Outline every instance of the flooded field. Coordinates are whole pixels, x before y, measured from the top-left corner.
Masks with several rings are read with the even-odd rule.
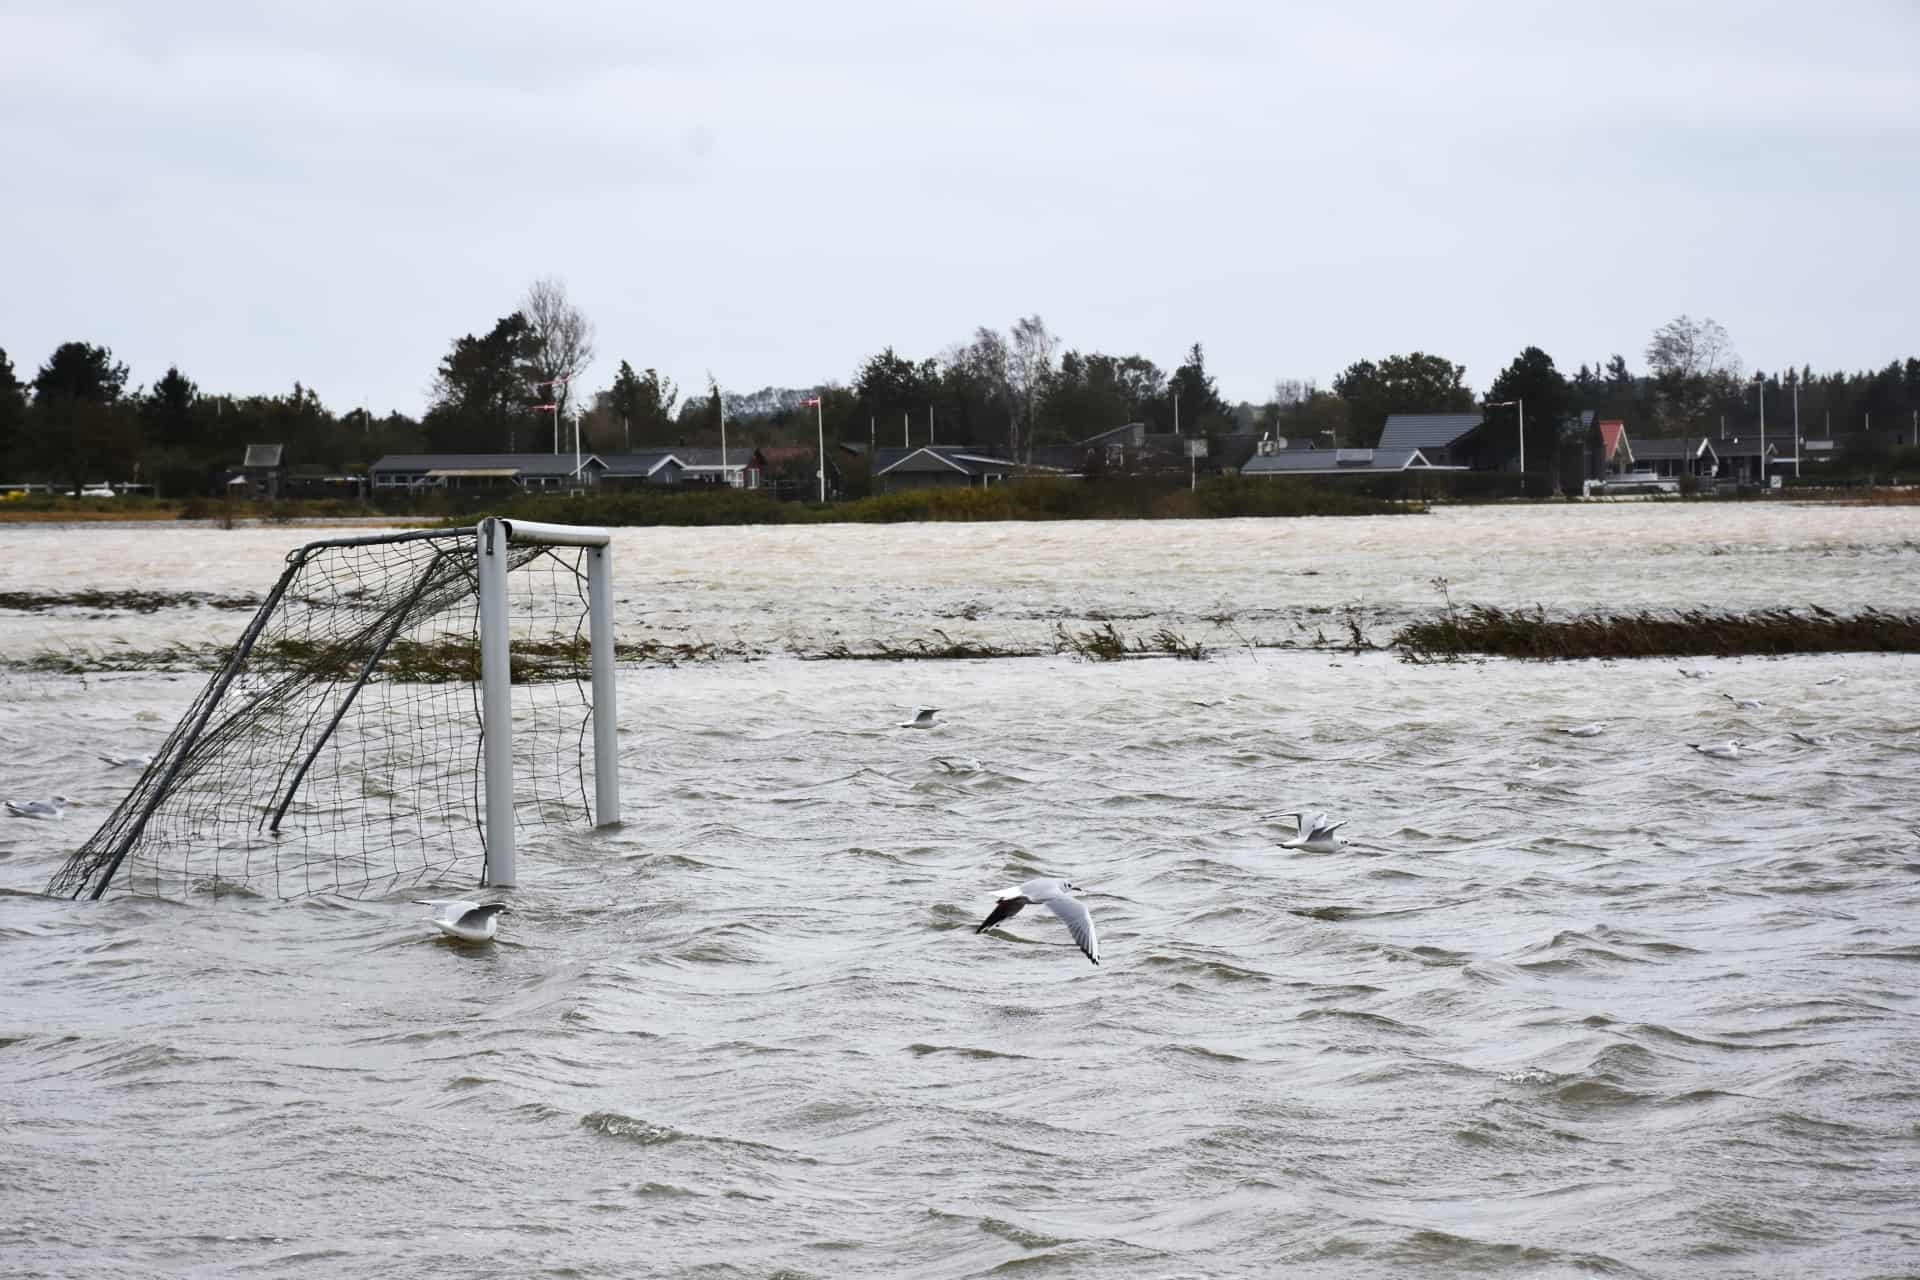
[[[1459,510],[1385,519],[619,531],[615,550],[622,639],[698,640],[761,656],[621,671],[623,827],[528,846],[496,945],[449,947],[406,899],[50,900],[39,890],[131,782],[97,754],[155,748],[206,678],[188,673],[0,674],[0,795],[74,798],[60,821],[0,820],[0,956],[13,980],[0,1014],[0,1248],[8,1274],[738,1276],[1904,1276],[1920,1258],[1919,930],[1920,658],[1841,655],[1762,661],[1405,664],[1388,655],[1264,647],[1387,633],[1454,601],[1547,608],[1920,608],[1920,508],[1653,505]],[[265,593],[301,529],[0,527],[0,592]],[[110,607],[0,610],[0,657],[231,641],[247,611],[186,602],[139,614]],[[1130,637],[1168,628],[1207,647],[1208,660],[811,661],[794,655],[944,635],[1018,648],[1106,621]],[[1101,930],[1098,968],[1041,907],[978,936],[997,891],[1038,874],[1073,879]],[[1299,807],[1347,819],[1337,853],[1280,849]],[[943,708],[930,733],[895,727],[916,703]],[[1727,761],[1688,748],[1734,737],[1748,750]]]

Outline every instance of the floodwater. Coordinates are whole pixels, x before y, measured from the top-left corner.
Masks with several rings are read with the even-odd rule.
[[[616,543],[622,638],[701,639],[770,655],[621,672],[623,828],[526,845],[498,944],[453,947],[404,899],[117,898],[74,904],[38,892],[132,782],[94,754],[156,747],[204,676],[0,674],[0,793],[75,797],[61,822],[0,821],[0,1271],[9,1275],[1020,1276],[1909,1276],[1920,1272],[1919,659],[1846,655],[1759,661],[1408,665],[1383,654],[1254,648],[1249,641],[1343,639],[1348,610],[1370,635],[1454,601],[1584,607],[1920,607],[1920,509],[1648,504],[1349,520],[622,531]],[[265,591],[301,529],[0,528],[0,590]],[[786,652],[949,635],[1023,648],[1108,618],[1127,636],[1167,627],[1212,646],[1210,660],[805,661]],[[0,655],[232,638],[244,611],[0,613]],[[1100,927],[1103,965],[1091,966],[1043,909],[976,936],[996,890],[1040,873],[1073,878]],[[1299,806],[1347,818],[1338,854],[1279,850]],[[917,702],[941,706],[947,724],[926,734],[894,727]],[[1732,762],[1699,757],[1684,744],[1736,737],[1752,749]],[[1593,739],[1555,730],[1602,719]]]

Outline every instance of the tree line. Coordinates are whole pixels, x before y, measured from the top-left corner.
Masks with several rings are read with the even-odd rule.
[[[1372,447],[1392,413],[1474,410],[1515,417],[1524,403],[1530,470],[1569,448],[1587,445],[1579,413],[1625,421],[1632,436],[1752,432],[1764,393],[1770,433],[1788,434],[1796,396],[1803,435],[1885,428],[1911,446],[1920,416],[1920,358],[1869,371],[1816,373],[1810,366],[1748,375],[1720,324],[1683,315],[1654,331],[1638,372],[1618,353],[1566,373],[1539,346],[1524,347],[1479,396],[1467,383],[1464,365],[1421,351],[1352,362],[1324,389],[1305,379],[1278,380],[1264,403],[1229,403],[1220,395],[1199,341],[1168,371],[1150,357],[1070,348],[1036,315],[1019,318],[1004,331],[984,326],[935,354],[917,359],[886,346],[862,362],[848,379],[805,387],[728,391],[712,374],[690,395],[656,369],[622,359],[605,386],[588,392],[582,382],[595,357],[593,326],[556,281],[537,281],[513,310],[483,331],[455,337],[438,364],[425,414],[330,409],[313,388],[297,383],[287,394],[235,396],[204,391],[176,366],[142,387],[106,345],[64,342],[26,379],[0,349],[0,481],[43,481],[74,490],[99,481],[141,480],[172,496],[209,492],[237,463],[249,443],[284,443],[288,462],[350,473],[388,453],[546,451],[568,447],[575,429],[593,452],[719,443],[722,423],[738,446],[811,445],[818,413],[830,439],[883,445],[939,443],[985,447],[1020,461],[1130,422],[1194,437],[1253,431],[1326,447]]]

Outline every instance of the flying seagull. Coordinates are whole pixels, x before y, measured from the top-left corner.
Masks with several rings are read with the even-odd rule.
[[[1315,852],[1335,852],[1347,842],[1335,834],[1338,829],[1346,824],[1347,820],[1333,821],[1327,814],[1298,812],[1277,815],[1295,820],[1296,831],[1293,837],[1281,843],[1280,848],[1299,849]]]
[[[433,918],[433,923],[443,934],[462,941],[475,942],[490,941],[496,937],[497,917],[501,914],[508,914],[512,911],[505,903],[493,902],[483,904],[467,900],[413,900],[416,904],[433,906],[439,908]]]
[[[1607,727],[1605,722],[1592,722],[1569,727],[1563,727],[1559,731],[1572,737],[1585,738],[1597,737],[1603,733]]]
[[[4,805],[10,815],[17,817],[45,820],[53,820],[61,818],[65,808],[70,802],[70,798],[64,795],[55,794],[50,800],[5,801]]]
[[[1713,743],[1707,744],[1687,744],[1695,751],[1706,756],[1722,759],[1735,759],[1740,755],[1743,744],[1740,740],[1734,739],[1722,744]]]
[[[1093,964],[1100,965],[1099,945],[1096,928],[1088,910],[1069,894],[1082,891],[1079,886],[1056,879],[1039,878],[1006,890],[998,896],[995,907],[976,930],[978,934],[1016,915],[1026,906],[1043,904],[1066,924],[1075,942]]]
[[[1725,698],[1734,704],[1739,710],[1756,710],[1763,709],[1766,705],[1762,700],[1750,698],[1737,698],[1723,692],[1719,696]]]
[[[124,755],[101,753],[97,757],[113,768],[134,767],[146,768],[152,764],[155,758],[151,753]]]
[[[897,727],[917,729],[929,729],[940,723],[936,718],[939,708],[920,706],[915,709],[911,720],[900,722]]]

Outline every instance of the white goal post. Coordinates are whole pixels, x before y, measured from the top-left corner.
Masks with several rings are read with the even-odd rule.
[[[49,894],[98,898],[117,882],[129,892],[157,895],[244,892],[285,898],[320,893],[375,894],[452,880],[504,888],[517,883],[517,838],[584,822],[607,827],[621,821],[610,534],[604,529],[494,518],[463,527],[405,530],[327,539],[297,547],[253,618],[113,814],[53,873]]]
[[[510,635],[507,582],[509,547],[516,544],[586,547],[587,551],[596,827],[618,825],[620,818],[610,536],[606,529],[495,518],[484,519],[477,528],[476,562],[478,567],[480,648],[481,652],[486,852],[484,886],[509,888],[517,883],[515,838]]]

